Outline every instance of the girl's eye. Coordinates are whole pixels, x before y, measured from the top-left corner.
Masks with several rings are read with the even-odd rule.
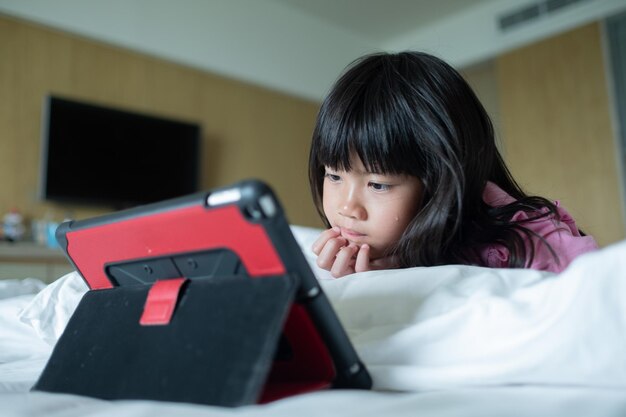
[[[338,175],[330,173],[327,172],[325,175],[331,182],[337,182],[341,180],[341,177]]]
[[[370,182],[369,185],[373,190],[378,191],[388,191],[391,187],[391,185],[378,183],[372,182]]]

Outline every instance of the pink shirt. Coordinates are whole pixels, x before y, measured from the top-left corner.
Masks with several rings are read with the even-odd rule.
[[[550,215],[521,225],[545,238],[559,258],[558,263],[550,251],[540,239],[536,238],[529,239],[522,235],[528,245],[535,244],[534,260],[529,267],[533,269],[549,271],[558,273],[565,269],[574,258],[584,253],[597,249],[599,247],[592,236],[581,236],[573,218],[565,209],[559,206],[559,202],[555,201],[560,218],[559,222]],[[503,245],[495,244],[486,247],[480,251],[481,265],[497,268],[508,268],[509,252]],[[488,182],[483,193],[483,200],[491,206],[500,206],[512,203],[515,199],[493,183]],[[523,210],[513,214],[512,220],[522,220],[530,217]]]

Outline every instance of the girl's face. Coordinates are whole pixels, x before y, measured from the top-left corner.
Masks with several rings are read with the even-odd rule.
[[[367,243],[371,249],[371,259],[381,258],[391,246],[398,241],[409,223],[421,208],[423,193],[423,184],[419,178],[407,175],[384,175],[367,172],[359,157],[352,156],[350,171],[335,171],[327,166],[323,186],[323,208],[330,225],[341,229],[341,235],[350,242],[360,245]]]

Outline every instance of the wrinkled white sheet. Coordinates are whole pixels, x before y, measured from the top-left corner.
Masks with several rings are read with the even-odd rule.
[[[605,249],[580,257],[565,271],[558,275],[528,270],[492,269],[464,266],[452,266],[371,272],[322,283],[359,353],[373,375],[375,386],[380,389],[407,390],[505,384],[548,384],[622,388],[626,391],[626,241]]]
[[[378,271],[356,274],[335,280],[316,266],[310,247],[320,231],[295,227],[294,233],[356,347],[373,376],[376,389],[409,390],[507,384],[547,384],[626,388],[626,241],[580,257],[559,275],[531,270],[493,269],[458,265]]]
[[[17,295],[28,291],[23,288],[3,297],[9,290],[0,286],[0,415],[90,415],[114,413],[121,416],[157,415],[295,415],[413,415],[420,413],[431,416],[522,416],[539,415],[562,416],[626,416],[626,241],[604,249],[581,257],[560,275],[527,270],[503,270],[454,265],[450,266],[369,272],[321,282],[361,357],[371,372],[376,390],[404,392],[369,392],[347,391],[324,392],[290,398],[266,406],[231,409],[137,401],[107,402],[73,396],[26,392],[43,367],[51,348],[84,290],[80,277],[72,273],[35,295]],[[298,240],[306,249],[313,232]]]
[[[581,257],[560,275],[529,270],[493,269],[458,265],[379,271],[356,274],[341,279],[320,281],[362,359],[372,374],[375,388],[382,390],[413,391],[443,388],[511,384],[544,384],[626,388],[626,273],[626,241]],[[54,345],[86,288],[79,276],[73,272],[42,290],[20,314],[20,319],[34,329],[40,339]]]
[[[23,392],[29,389],[43,368],[52,348],[40,339],[31,327],[18,320],[18,313],[32,301],[34,295],[28,293],[43,287],[43,282],[40,286],[37,281],[31,280],[21,282],[16,280],[0,281],[0,393],[7,392]]]
[[[242,407],[233,409],[187,404],[166,403],[150,401],[119,401],[111,402],[63,394],[31,393],[0,394],[0,415],[4,417],[91,417],[104,416],[127,417],[224,417],[229,416],[252,417],[323,417],[330,416],[353,417],[379,417],[383,416],[406,417],[422,416],[438,417],[623,417],[626,413],[626,398],[623,392],[618,390],[556,387],[504,387],[444,390],[420,393],[384,393],[368,391],[325,391],[288,398],[267,405]]]

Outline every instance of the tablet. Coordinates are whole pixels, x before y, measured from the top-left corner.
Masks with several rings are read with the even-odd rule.
[[[149,285],[184,278],[192,282],[215,279],[249,280],[287,276],[295,282],[295,297],[285,321],[272,368],[260,403],[297,393],[327,387],[369,389],[372,383],[369,373],[359,358],[306,260],[292,233],[279,200],[268,185],[258,180],[247,180],[233,185],[85,220],[63,222],[56,231],[57,239],[71,262],[92,290],[100,290]],[[312,376],[303,380],[302,375]]]

